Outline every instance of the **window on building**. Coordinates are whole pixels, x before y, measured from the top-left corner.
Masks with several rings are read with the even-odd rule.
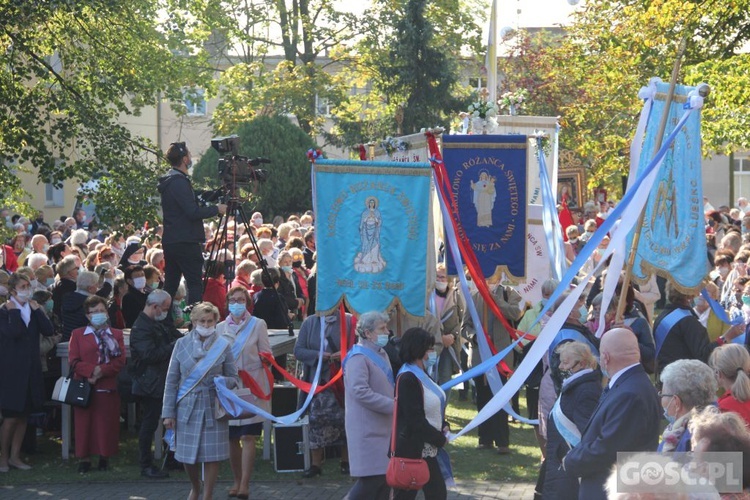
[[[205,116],[206,112],[205,89],[195,88],[184,91],[184,104],[187,110],[187,116]]]
[[[480,77],[476,77],[474,78],[469,78],[469,87],[473,89],[479,89],[485,86],[485,84],[482,78]]]
[[[45,183],[45,207],[64,207],[64,188],[62,187],[57,188],[51,183]]]
[[[735,157],[733,161],[733,171],[735,187],[735,198],[742,197],[750,199],[750,157]]]
[[[318,115],[326,116],[330,116],[332,107],[329,102],[327,98],[321,98],[316,93],[316,109]]]

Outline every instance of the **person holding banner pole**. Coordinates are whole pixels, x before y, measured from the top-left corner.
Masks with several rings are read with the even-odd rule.
[[[171,358],[167,375],[162,412],[165,429],[174,430],[176,448],[175,459],[183,463],[191,484],[188,500],[198,500],[201,489],[201,469],[198,464],[203,464],[204,485],[203,500],[211,500],[219,471],[219,462],[229,458],[229,431],[227,422],[215,420],[216,390],[213,377],[224,376],[230,388],[236,387],[239,379],[230,342],[216,333],[216,325],[219,319],[219,310],[209,302],[200,302],[193,307],[190,319],[195,328],[176,342]]]
[[[502,410],[480,425],[478,432],[479,440],[478,449],[491,449],[497,446],[497,454],[510,454],[510,430],[508,422],[508,414]],[[510,335],[503,325],[488,308],[475,286],[471,286],[472,299],[476,305],[477,311],[484,324],[486,330],[496,348],[500,350],[510,345]],[[502,285],[497,282],[488,285],[494,300],[507,320],[512,323],[517,322],[522,316],[521,304],[523,300],[520,294],[511,287]],[[481,364],[481,359],[473,321],[469,315],[465,315],[462,328],[469,336],[471,340],[470,347],[470,363],[472,367]],[[476,390],[476,400],[477,410],[481,411],[494,395],[485,375],[474,378]],[[513,362],[513,356],[511,351],[504,361],[509,367]],[[501,376],[502,383],[506,383],[506,378]]]
[[[460,329],[462,312],[465,308],[463,297],[459,292],[457,287],[453,286],[449,283],[445,264],[441,263],[437,265],[435,288],[429,298],[429,307],[431,315],[438,319],[441,327],[440,338],[436,338],[436,345],[441,348],[436,350],[438,357],[438,361],[433,373],[433,379],[440,385],[450,380],[453,375],[460,373],[461,369],[460,357],[461,353],[461,344]]]
[[[265,321],[250,315],[248,308],[250,298],[247,289],[240,285],[230,289],[227,294],[227,303],[229,314],[225,320],[217,325],[217,333],[223,336],[232,343],[232,353],[243,383],[252,393],[254,397],[253,404],[270,413],[273,377],[269,368],[263,364],[260,353],[272,353]],[[249,497],[249,485],[253,472],[256,453],[256,440],[262,433],[264,418],[256,415],[250,419],[229,420],[230,463],[234,479],[234,483],[229,491],[229,496],[244,499]]]
[[[359,343],[352,347],[343,362],[346,406],[345,416],[347,444],[349,455],[351,477],[358,479],[347,495],[349,500],[388,500],[390,492],[385,476],[388,464],[388,450],[391,434],[391,426],[394,403],[394,376],[388,356],[383,349],[389,338],[387,327],[388,315],[374,310],[361,315],[357,325]]]

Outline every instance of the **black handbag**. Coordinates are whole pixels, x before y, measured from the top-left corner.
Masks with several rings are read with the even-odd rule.
[[[91,387],[87,379],[78,380],[73,378],[74,368],[74,364],[70,369],[68,376],[62,376],[56,381],[52,396],[52,400],[67,404],[84,408],[88,407],[90,403]]]

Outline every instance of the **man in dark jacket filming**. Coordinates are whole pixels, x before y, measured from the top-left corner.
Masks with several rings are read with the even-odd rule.
[[[176,341],[181,335],[174,327],[168,326],[164,322],[170,310],[172,299],[166,291],[156,289],[148,295],[145,307],[134,322],[130,335],[130,348],[131,352],[130,371],[132,378],[132,394],[138,397],[143,412],[139,437],[139,459],[142,476],[157,479],[168,477],[167,473],[161,471],[154,466],[151,448],[155,431],[158,427],[167,372],[172,352]]]
[[[184,275],[187,287],[187,297],[189,305],[202,300],[202,270],[203,262],[202,245],[205,241],[205,234],[202,220],[225,214],[227,207],[223,204],[208,206],[199,206],[187,171],[192,164],[191,156],[184,142],[171,143],[166,153],[166,157],[172,168],[167,174],[159,179],[158,190],[160,192],[163,215],[163,235],[162,242],[165,260],[165,279],[164,288],[173,298],[179,285],[181,277]]]

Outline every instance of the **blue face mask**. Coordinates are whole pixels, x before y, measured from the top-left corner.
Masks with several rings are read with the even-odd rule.
[[[579,320],[581,324],[585,324],[586,323],[588,314],[588,310],[585,306],[581,306],[579,309],[580,318]]]
[[[52,287],[55,283],[55,282],[54,278],[47,278],[45,282],[46,287],[48,288]]]
[[[292,266],[281,266],[281,268],[284,272],[289,273],[293,272],[292,271]]]
[[[96,312],[91,315],[91,324],[96,327],[99,327],[107,323],[108,319],[107,313],[100,312]]]
[[[427,359],[424,362],[425,369],[428,370],[435,365],[435,364],[437,360],[437,356],[436,352],[432,351],[430,351],[429,350]]]
[[[744,295],[742,297],[742,301],[744,305],[750,306],[750,296]]]
[[[379,334],[377,335],[377,339],[375,342],[379,347],[383,347],[388,344],[389,336],[388,334]]]
[[[675,422],[677,417],[668,414],[668,410],[671,405],[674,398],[674,396],[672,396],[668,405],[663,409],[663,413],[665,418],[668,422],[670,424],[674,423]]]
[[[236,317],[239,317],[243,315],[246,310],[246,305],[242,303],[231,303],[228,307],[230,314]]]

